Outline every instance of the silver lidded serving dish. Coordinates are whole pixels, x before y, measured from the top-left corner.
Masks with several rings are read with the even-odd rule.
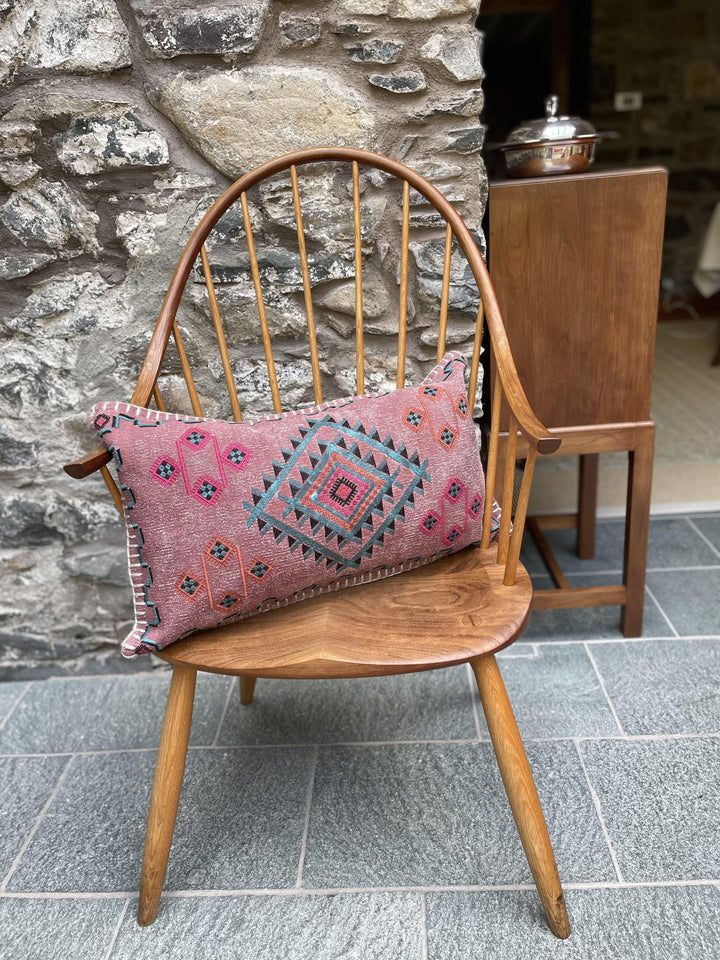
[[[524,123],[513,130],[506,141],[498,146],[504,155],[507,172],[510,177],[530,177],[585,172],[594,160],[596,145],[600,136],[589,122],[577,117],[558,116],[559,97],[550,94],[545,100],[546,117]]]

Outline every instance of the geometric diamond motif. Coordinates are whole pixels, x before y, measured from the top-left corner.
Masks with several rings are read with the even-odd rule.
[[[234,443],[227,448],[223,454],[223,459],[232,466],[238,469],[243,467],[250,455],[250,451],[238,444]]]
[[[232,548],[220,540],[216,540],[208,549],[208,554],[220,562],[224,561],[227,556],[230,552]]]
[[[461,535],[462,531],[457,527],[453,527],[447,534],[443,539],[449,544],[451,544]]]
[[[226,594],[219,603],[219,606],[226,608],[230,608],[237,602],[239,598],[234,596],[230,594]]]
[[[255,578],[261,581],[271,569],[273,565],[261,559],[256,559],[251,567],[249,568],[248,573]]]
[[[455,439],[455,435],[449,427],[445,427],[442,432],[439,439],[442,443],[448,447],[450,447]]]
[[[482,506],[482,502],[476,494],[470,505],[469,509],[473,516],[477,516],[479,511]]]
[[[155,478],[165,485],[170,485],[175,478],[178,468],[178,464],[166,457],[161,457],[151,466],[151,472]]]
[[[200,586],[200,583],[187,573],[179,585],[180,590],[189,597],[193,597]]]
[[[457,479],[451,480],[446,489],[445,494],[448,498],[454,502],[456,502],[459,496],[464,491],[464,485]]]
[[[208,440],[208,434],[205,433],[194,428],[192,428],[182,437],[182,441],[198,449],[202,447]]]
[[[417,411],[411,410],[406,416],[405,420],[410,426],[415,427],[419,427],[422,422],[423,417],[422,414]]]
[[[207,478],[201,478],[193,492],[196,497],[203,502],[212,503],[214,499],[216,499],[220,489]]]
[[[262,536],[272,535],[277,542],[286,541],[291,552],[300,551],[306,560],[325,564],[328,569],[357,568],[395,529],[396,523],[404,521],[406,508],[414,507],[416,494],[423,492],[423,481],[430,481],[426,460],[421,463],[417,451],[410,452],[403,443],[397,448],[390,436],[382,438],[376,428],[368,430],[362,422],[350,422],[326,413],[321,417],[307,419],[289,441],[289,449],[282,449],[282,461],[272,461],[272,475],[263,475],[264,490],[252,488],[253,503],[243,502],[248,512],[247,527],[257,524]]]
[[[421,522],[421,528],[424,532],[429,533],[433,530],[440,521],[440,517],[435,512],[431,511],[425,515]]]

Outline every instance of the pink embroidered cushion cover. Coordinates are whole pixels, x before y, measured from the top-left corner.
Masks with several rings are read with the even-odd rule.
[[[457,353],[448,353],[420,386],[328,402],[314,408],[238,423],[169,414],[120,403],[98,403],[90,420],[115,460],[124,504],[136,622],[121,648],[126,657],[159,649],[199,629],[213,627],[321,593],[396,574],[480,541],[485,485],[464,383],[465,360]]]

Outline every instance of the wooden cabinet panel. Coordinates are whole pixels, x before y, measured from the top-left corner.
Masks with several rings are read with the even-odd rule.
[[[490,272],[503,314],[513,355],[529,400],[541,420],[550,428],[648,420],[660,274],[667,174],[663,168],[650,168],[491,183],[489,205]]]

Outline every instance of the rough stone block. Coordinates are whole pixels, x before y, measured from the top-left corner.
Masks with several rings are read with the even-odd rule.
[[[34,254],[7,256],[0,260],[0,279],[9,280],[23,277],[53,262],[57,259],[55,255],[51,253],[38,253]]]
[[[114,3],[109,0],[17,0],[0,29],[0,80],[8,79],[20,66],[66,71],[77,73],[107,73],[131,65],[131,54],[128,33]]]
[[[29,120],[2,120],[0,124],[0,156],[4,159],[16,159],[33,153],[40,134],[39,128]]]
[[[165,137],[129,112],[118,117],[90,116],[73,120],[66,132],[55,137],[54,142],[61,165],[67,172],[83,175],[130,167],[160,167],[169,164],[168,144]]]
[[[446,152],[453,152],[467,155],[480,152],[484,144],[484,139],[486,130],[485,126],[481,124],[475,127],[470,127],[459,130],[449,131],[446,146],[442,149]]]
[[[100,248],[96,231],[99,219],[65,183],[57,181],[41,180],[16,192],[9,198],[0,210],[0,220],[10,232],[25,244],[33,240],[39,241],[52,249],[69,248],[69,252],[97,254]]]
[[[12,189],[16,188],[27,182],[36,176],[41,172],[41,167],[33,161],[27,158],[16,160],[0,161],[0,178],[4,184]]]
[[[373,74],[368,76],[368,81],[374,86],[396,94],[411,94],[424,90],[427,85],[422,71],[416,70],[406,71],[406,72],[390,74]]]
[[[321,36],[321,22],[319,18],[314,16],[297,16],[283,11],[279,18],[280,40],[283,47],[296,46],[302,48],[312,45],[318,42]]]
[[[454,28],[433,35],[420,49],[420,55],[426,61],[440,63],[457,81],[481,80],[484,74],[480,56],[480,34],[463,28]]]
[[[380,275],[375,273],[370,274],[363,272],[363,314],[365,318],[373,319],[383,316],[387,311],[390,305],[390,298],[385,284]],[[327,309],[355,317],[355,285],[354,281],[340,284],[317,295],[314,299],[317,304]]]
[[[388,16],[395,18],[417,20],[429,20],[466,13],[476,15],[478,8],[477,0],[344,0],[343,7],[348,13],[372,16]]]
[[[168,6],[152,6],[146,14],[147,4],[138,2],[133,3],[143,38],[156,57],[166,59],[188,54],[228,55],[253,52],[259,45],[266,22],[269,0],[241,4],[203,5],[198,9],[175,9]]]
[[[374,39],[352,44],[346,44],[345,47],[351,60],[358,62],[366,62],[388,64],[396,62],[404,46],[402,42],[383,39]]]
[[[478,116],[482,110],[484,101],[482,89],[474,88],[456,96],[431,98],[421,107],[413,111],[409,116],[414,120],[425,121],[435,116],[450,115],[469,117]]]
[[[356,92],[343,84],[329,71],[312,68],[258,66],[224,72],[204,71],[200,73],[179,72],[170,82],[152,92],[158,107],[170,118],[198,152],[228,177],[237,178],[258,164],[279,154],[304,147],[324,145],[330,143],[369,147],[374,144],[374,118]]]

